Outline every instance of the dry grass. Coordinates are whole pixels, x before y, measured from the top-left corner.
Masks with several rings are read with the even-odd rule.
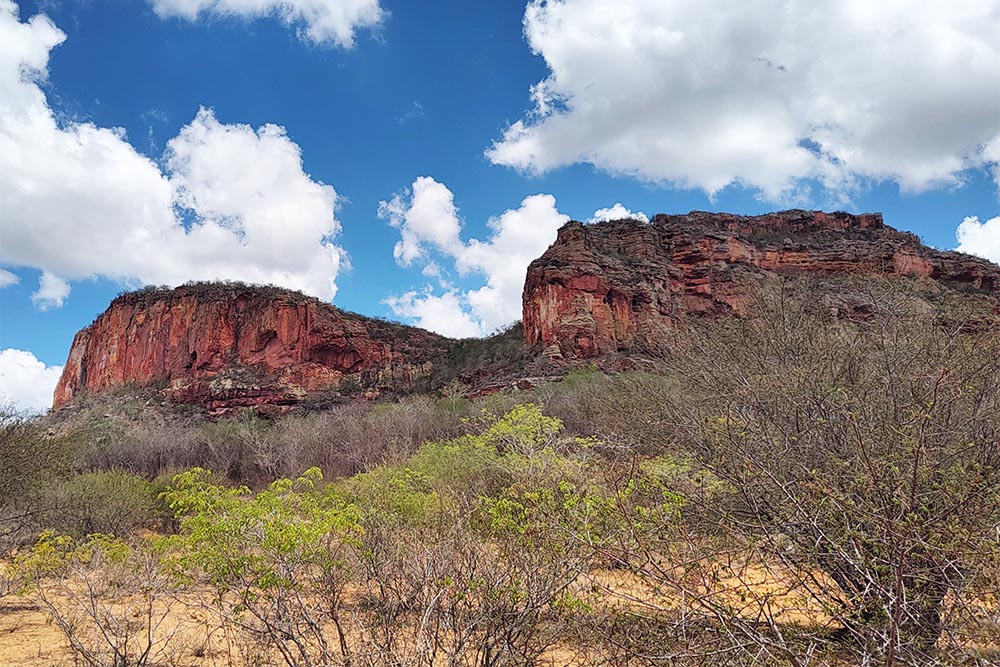
[[[188,593],[171,599],[169,612],[159,634],[170,639],[169,661],[162,663],[177,667],[255,667],[251,640],[221,623],[211,604],[206,590],[203,595]],[[706,586],[692,588],[692,595],[712,596],[715,602],[730,605],[748,617],[765,607],[774,610],[776,619],[789,626],[825,626],[830,622],[817,604],[791,586],[794,577],[783,577],[772,569],[761,567],[736,572],[719,566],[708,578],[714,582],[710,589]],[[74,654],[62,633],[35,598],[27,594],[0,607],[0,665],[7,667],[74,666]],[[656,587],[632,573],[602,569],[581,576],[573,588],[574,595],[588,602],[596,612],[629,611],[641,614],[666,614],[672,616],[682,612],[698,614],[694,598],[683,599],[674,591]],[[549,648],[539,665],[594,665],[598,658],[569,643]],[[277,664],[272,657],[259,664]]]
[[[685,616],[695,625],[711,621],[711,609],[726,609],[736,617],[752,622],[772,622],[784,630],[827,634],[839,626],[824,610],[824,601],[814,598],[800,584],[803,574],[760,563],[718,561],[671,572],[657,584],[648,576],[617,569],[595,569],[579,577],[570,590],[577,599],[586,602],[595,618],[617,613],[631,614],[640,618],[676,620]],[[222,621],[208,591],[187,591],[162,602],[170,608],[158,633],[169,644],[153,664],[174,667],[258,667],[281,664],[279,658]],[[0,598],[0,664],[4,667],[74,667],[79,664],[62,632],[35,597],[28,595]],[[608,664],[598,645],[600,638],[581,646],[568,637],[548,650],[537,664],[541,666],[578,666]],[[964,648],[996,652],[1000,621],[994,612],[985,624],[964,633]],[[357,591],[350,591],[347,609],[356,645],[365,645],[363,611]],[[853,663],[833,657],[817,664],[848,665]],[[982,600],[982,609],[996,611],[995,600]]]

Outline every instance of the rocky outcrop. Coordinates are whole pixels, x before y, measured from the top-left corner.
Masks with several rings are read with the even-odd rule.
[[[532,352],[556,361],[605,357],[610,369],[660,349],[678,320],[703,315],[745,314],[750,306],[750,286],[770,275],[909,276],[937,286],[977,292],[994,311],[981,322],[967,318],[957,323],[966,328],[994,327],[1000,293],[1000,267],[972,256],[927,248],[913,235],[885,226],[880,215],[789,211],[753,217],[699,212],[683,215],[658,215],[650,222],[622,220],[586,225],[573,221],[560,228],[556,242],[529,267],[523,293],[523,337]],[[515,329],[488,341],[453,341],[417,328],[362,317],[286,289],[203,282],[174,289],[146,289],[120,296],[94,322],[76,335],[54,397],[55,408],[69,404],[85,393],[100,394],[127,384],[154,390],[175,401],[200,405],[217,414],[243,406],[277,410],[333,395],[355,394],[371,397],[386,391],[409,391],[460,379],[473,395],[515,385],[526,374],[544,374],[549,365],[523,349]],[[839,299],[848,317],[859,317],[870,304]]]
[[[426,331],[351,314],[296,292],[270,287],[254,287],[237,284],[206,283],[168,289],[148,289],[119,296],[94,322],[76,335],[54,397],[54,407],[66,406],[84,391],[95,395],[126,384],[157,389],[178,402],[199,404],[217,413],[241,406],[290,406],[322,392],[344,391],[373,393],[386,390],[411,390],[430,375],[433,359],[448,349],[449,340]]]
[[[523,293],[523,331],[527,344],[553,358],[586,359],[605,355],[655,350],[663,341],[665,332],[680,318],[709,314],[742,314],[747,306],[746,278],[772,273],[909,276],[924,277],[996,294],[1000,289],[1000,268],[988,261],[959,253],[936,251],[921,244],[917,236],[885,226],[880,214],[855,215],[794,210],[752,217],[702,212],[679,215],[657,215],[652,221],[620,220],[588,225],[570,221],[560,229],[555,243],[529,267]]]

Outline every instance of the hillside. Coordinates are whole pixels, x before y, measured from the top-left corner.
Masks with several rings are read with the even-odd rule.
[[[175,403],[195,404],[217,415],[245,406],[265,412],[283,412],[293,406],[315,405],[346,396],[435,391],[456,380],[473,396],[515,385],[530,386],[540,378],[561,375],[576,364],[596,362],[605,369],[633,367],[638,359],[662,359],[679,324],[692,317],[752,317],[751,295],[767,280],[778,278],[794,283],[811,277],[827,280],[816,286],[816,302],[846,318],[871,317],[873,307],[865,286],[875,280],[911,279],[905,288],[928,304],[952,298],[963,304],[963,327],[990,327],[999,313],[1000,267],[976,257],[924,247],[917,237],[885,225],[881,216],[794,210],[752,217],[720,213],[659,214],[650,222],[619,220],[594,224],[566,223],[551,247],[528,267],[523,293],[523,324],[484,340],[454,341],[421,329],[356,315],[286,289],[206,282],[172,289],[149,288],[119,296],[90,326],[77,333],[55,395],[56,408],[71,404],[84,392],[97,395],[125,386],[154,390]],[[940,318],[955,319],[945,307]]]
[[[526,344],[554,359],[591,359],[614,354],[639,355],[660,353],[669,331],[680,320],[693,315],[748,315],[749,294],[764,277],[780,275],[794,279],[809,276],[880,278],[902,276],[923,279],[936,290],[983,294],[995,305],[1000,288],[1000,267],[985,260],[960,253],[938,251],[923,245],[917,237],[885,225],[880,214],[856,215],[793,210],[751,217],[720,213],[693,212],[686,215],[657,215],[648,223],[628,219],[588,225],[573,221],[560,228],[556,242],[529,266],[523,294],[523,325]],[[833,286],[824,296],[832,300],[830,306],[851,309],[844,294]]]
[[[157,388],[174,401],[197,404],[216,411],[243,406],[287,406],[324,392],[368,392],[412,390],[429,377],[433,359],[448,348],[448,339],[416,328],[360,316],[290,290],[225,283],[199,283],[172,289],[147,289],[121,295],[94,322],[76,335],[61,379],[55,391],[54,406],[69,405],[82,391],[99,394],[124,385]]]
[[[112,377],[101,390],[74,394],[72,407],[38,420],[0,421],[0,663],[22,665],[67,663],[98,655],[88,664],[267,665],[437,665],[443,655],[458,665],[991,666],[1000,660],[1000,343],[994,265],[923,247],[872,218],[831,217],[837,228],[781,231],[780,240],[714,223],[570,225],[531,272],[555,296],[553,340],[529,346],[532,319],[489,340],[448,340],[334,310],[291,292],[242,285],[148,291],[121,297],[81,338],[83,381]],[[261,390],[278,384],[288,367],[319,365],[339,380],[386,387],[381,401],[315,401]],[[274,385],[248,383],[210,408],[177,406],[170,389],[233,377],[237,368]],[[427,352],[425,385],[444,390],[389,393],[383,363],[402,363]],[[340,331],[341,352],[369,344],[389,355],[310,356],[330,339],[304,335]],[[582,310],[605,286],[633,290],[625,308]],[[558,381],[517,382],[517,391],[503,391],[519,372],[547,367],[564,374]],[[646,323],[651,345],[593,322]],[[623,253],[625,229],[648,242],[641,258]],[[191,352],[218,365],[183,364],[169,382],[158,378]],[[777,243],[786,264],[760,259]],[[253,333],[273,328],[270,347]],[[115,316],[133,337],[115,336]],[[311,409],[264,402],[275,396]],[[106,373],[110,360],[133,374]]]

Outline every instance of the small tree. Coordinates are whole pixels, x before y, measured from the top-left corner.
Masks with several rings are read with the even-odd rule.
[[[175,585],[161,573],[158,556],[148,545],[131,545],[114,537],[94,535],[82,541],[45,531],[30,550],[16,557],[12,568],[14,579],[39,600],[68,641],[73,652],[90,667],[137,667],[172,662],[181,651],[180,626],[166,622],[173,606]]]
[[[317,469],[310,469],[296,480],[284,479],[275,482],[265,491],[255,494],[245,487],[227,488],[211,483],[208,471],[196,469],[177,476],[165,497],[180,522],[179,534],[165,540],[176,573],[213,587],[224,619],[275,650],[289,667],[310,667],[350,663],[350,638],[343,613],[349,573],[350,550],[357,542],[360,528],[355,507],[331,500],[314,489],[322,477]]]
[[[45,484],[71,468],[73,460],[72,451],[65,438],[48,434],[36,420],[29,419],[10,410],[0,407],[0,556],[5,555],[7,548],[33,524],[39,509],[37,494]]]
[[[763,544],[793,572],[799,573],[798,585],[822,601],[841,628],[840,633],[858,643],[863,660],[879,659],[887,665],[933,662],[939,640],[952,629],[972,598],[990,592],[975,587],[996,557],[1000,512],[1000,347],[994,334],[970,335],[960,321],[951,327],[923,301],[891,289],[869,292],[868,322],[845,322],[818,308],[811,294],[763,293],[751,319],[689,330],[690,348],[675,351],[670,362],[685,381],[685,392],[672,400],[675,432],[732,491],[715,512],[722,528]]]

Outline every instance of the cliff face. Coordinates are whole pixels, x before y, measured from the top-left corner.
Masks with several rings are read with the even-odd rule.
[[[958,283],[990,293],[1000,293],[1000,267],[984,260],[958,253],[937,251],[922,245],[916,236],[898,231],[884,224],[881,215],[787,211],[753,217],[697,212],[686,215],[657,215],[650,223],[623,220],[587,225],[572,221],[561,228],[555,243],[529,266],[523,294],[523,319],[525,342],[553,358],[586,359],[608,354],[655,349],[663,334],[680,317],[709,314],[743,314],[747,305],[744,277],[769,273],[908,276],[931,278],[946,283]]]
[[[449,340],[426,331],[354,315],[298,293],[285,290],[234,285],[202,284],[167,290],[148,290],[121,295],[89,326],[77,333],[54,397],[55,408],[71,402],[82,390],[96,394],[128,383],[158,388],[175,401],[200,404],[216,412],[239,406],[279,406],[297,403],[314,393],[347,388],[371,391],[409,389],[431,372],[432,359],[447,349]]]
[[[523,337],[532,351],[553,359],[582,359],[657,351],[679,319],[703,315],[746,314],[749,304],[748,286],[767,275],[908,276],[926,280],[936,289],[954,287],[979,292],[996,312],[1000,288],[1000,267],[982,259],[924,247],[916,236],[885,226],[880,215],[788,211],[753,217],[697,212],[686,215],[658,215],[649,223],[625,220],[587,225],[572,221],[561,228],[555,243],[529,267],[523,293]],[[241,406],[289,406],[330,391],[374,393],[418,388],[449,367],[481,390],[509,369],[488,361],[488,350],[472,350],[471,364],[457,362],[463,355],[461,344],[420,329],[364,318],[286,289],[198,283],[173,290],[145,290],[120,296],[88,327],[77,333],[54,397],[55,408],[70,403],[83,392],[98,394],[129,383],[158,390],[175,401],[198,404],[219,413]],[[502,365],[532,364],[530,356],[506,350]]]

